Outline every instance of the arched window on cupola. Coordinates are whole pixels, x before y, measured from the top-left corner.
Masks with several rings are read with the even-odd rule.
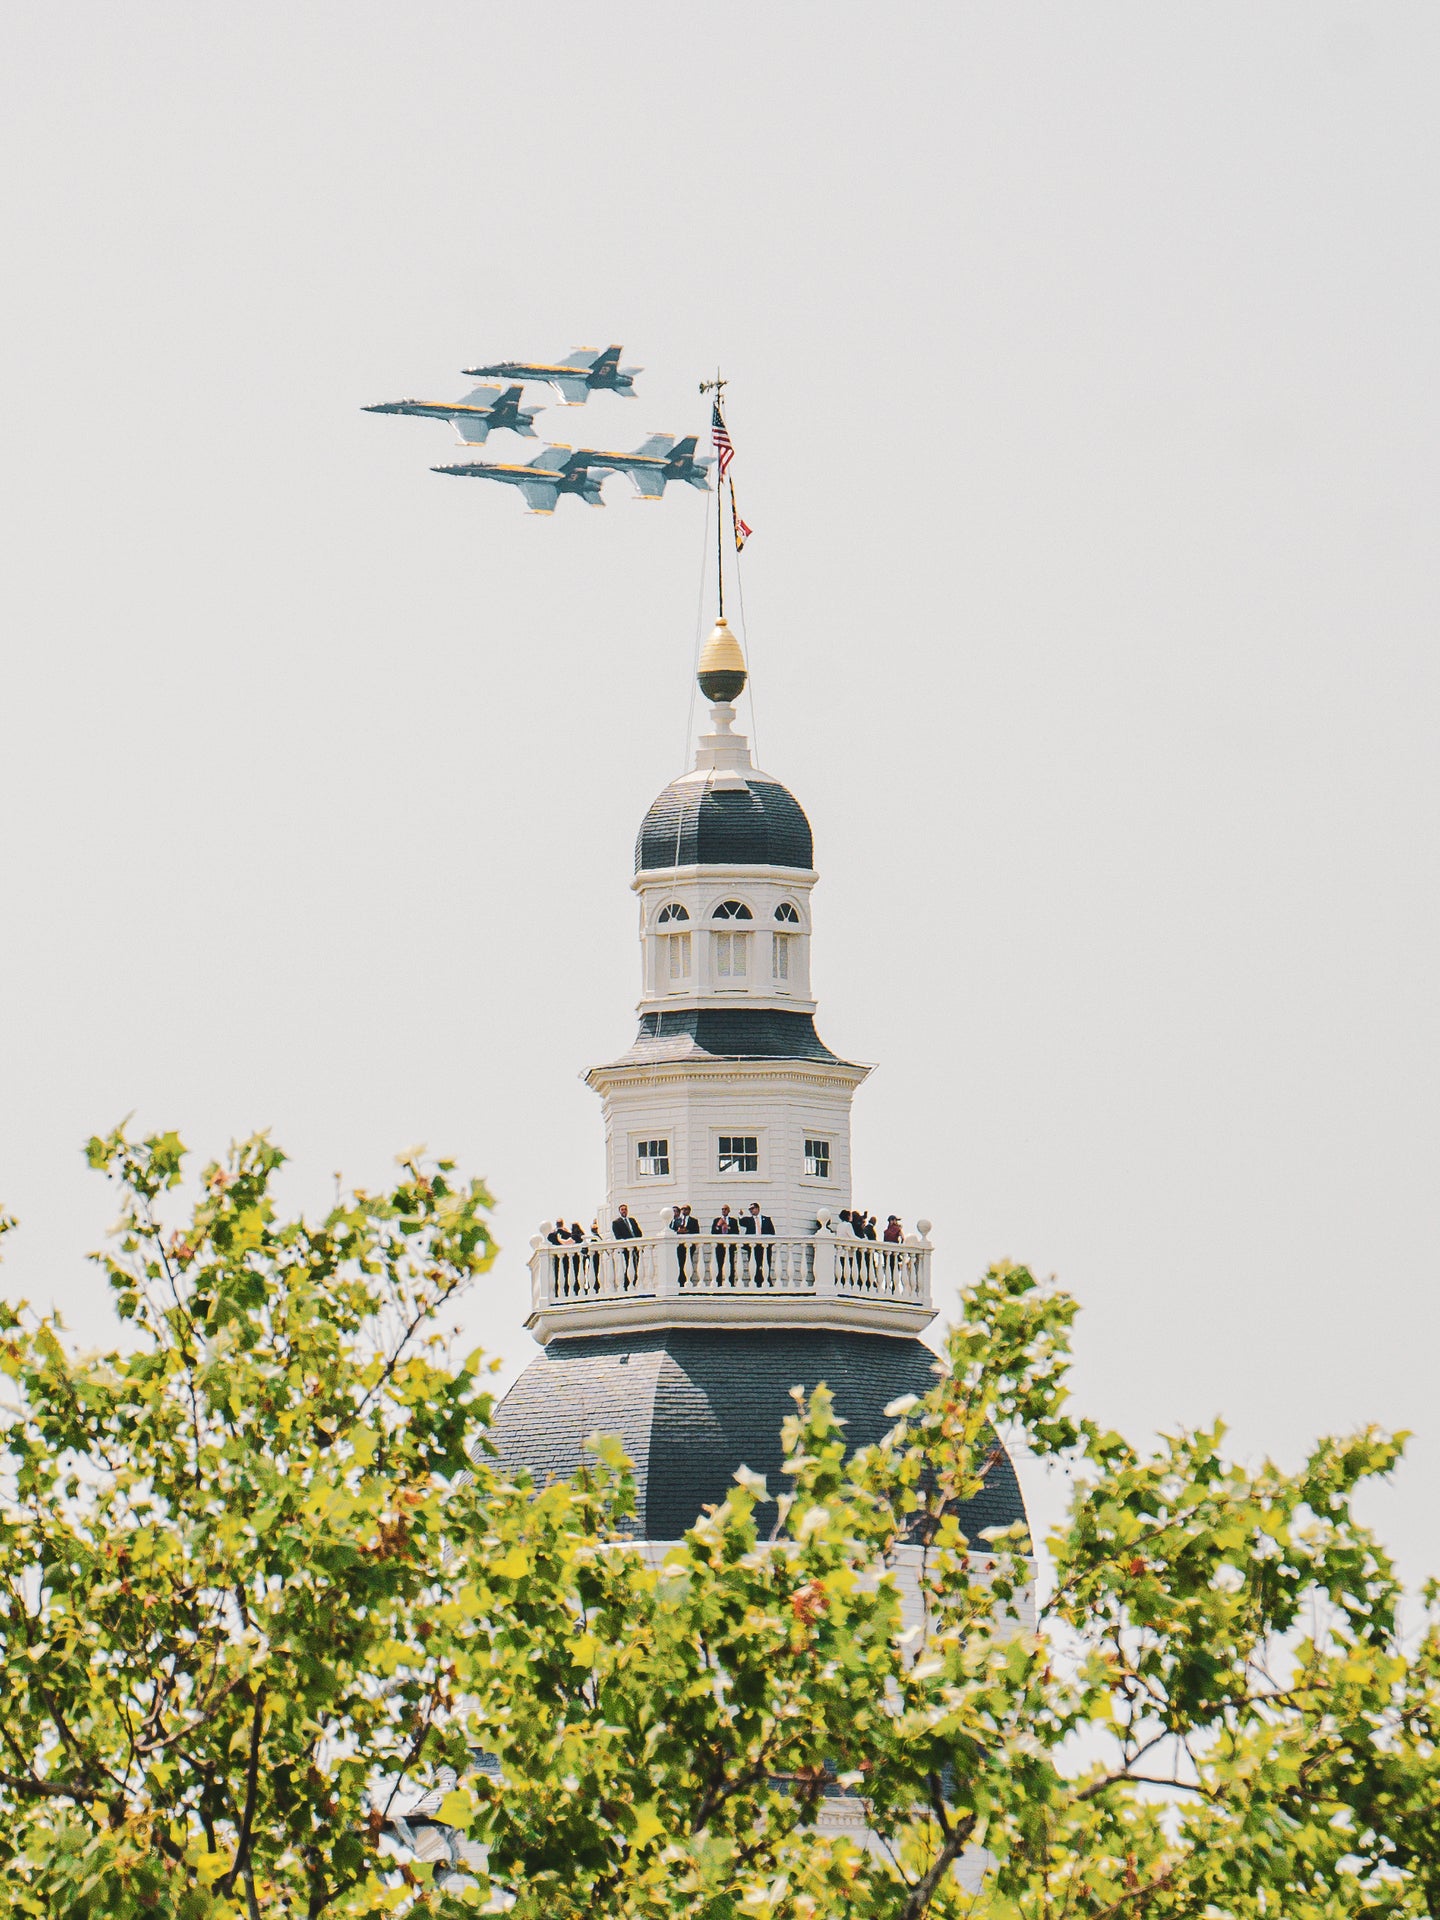
[[[718,931],[712,934],[712,970],[716,987],[721,991],[743,991],[747,989],[750,970],[750,936],[748,932]],[[753,922],[753,913],[745,903],[732,899],[720,902],[712,910],[712,920],[719,922]]]
[[[772,933],[772,979],[776,991],[783,994],[791,991],[791,981],[795,958],[796,934],[787,929],[801,926],[800,914],[793,903],[784,900],[774,910],[774,920],[786,930]]]
[[[664,989],[671,992],[683,991],[689,980],[691,972],[691,936],[688,930],[682,932],[671,930],[660,937],[660,981]],[[678,902],[669,902],[662,907],[657,916],[657,926],[672,929],[680,923],[688,923],[690,917],[685,906]]]

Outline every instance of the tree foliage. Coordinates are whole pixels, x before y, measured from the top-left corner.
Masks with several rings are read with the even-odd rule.
[[[1404,1640],[1391,1562],[1352,1511],[1357,1488],[1395,1464],[1401,1441],[1375,1430],[1320,1444],[1296,1474],[1227,1460],[1220,1428],[1174,1434],[1148,1454],[1068,1412],[1065,1379],[1075,1303],[1019,1266],[997,1265],[965,1296],[932,1392],[896,1406],[886,1438],[849,1456],[826,1389],[796,1401],[778,1527],[758,1531],[763,1486],[748,1475],[661,1560],[633,1538],[630,1464],[602,1435],[577,1479],[542,1489],[504,1479],[484,1437],[491,1407],[477,1356],[456,1362],[443,1325],[451,1300],[493,1261],[485,1189],[412,1155],[391,1192],[344,1197],[319,1225],[277,1219],[271,1188],[283,1156],[261,1137],[205,1170],[182,1226],[167,1224],[184,1158],[174,1134],[134,1143],[119,1132],[90,1146],[123,1195],[117,1244],[102,1260],[131,1341],[119,1353],[79,1354],[56,1320],[0,1308],[4,1477],[0,1500],[0,1916],[444,1916],[507,1907],[519,1916],[699,1916],[1132,1920],[1132,1916],[1418,1916],[1440,1914],[1440,1634],[1432,1592],[1419,1630]],[[1039,1608],[1024,1534],[967,1540],[959,1517],[994,1463],[997,1432],[1071,1465],[1077,1485]],[[422,1796],[466,1868],[435,1873],[397,1841],[396,1815]],[[873,1841],[864,1846],[819,1818],[838,1793],[863,1802]]]

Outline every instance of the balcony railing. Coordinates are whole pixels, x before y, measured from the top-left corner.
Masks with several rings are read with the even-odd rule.
[[[842,1302],[838,1324],[888,1324],[895,1314],[908,1325],[923,1325],[930,1316],[932,1248],[927,1236],[898,1243],[857,1241],[824,1229],[805,1237],[660,1234],[623,1242],[550,1243],[541,1235],[531,1242],[532,1325],[543,1340],[562,1329],[578,1331],[582,1324],[631,1325],[700,1321],[824,1322],[827,1308]]]

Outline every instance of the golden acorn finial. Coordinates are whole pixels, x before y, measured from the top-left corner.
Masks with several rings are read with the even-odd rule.
[[[733,702],[746,685],[747,673],[744,656],[739,641],[721,615],[701,650],[697,676],[699,687],[711,702]]]

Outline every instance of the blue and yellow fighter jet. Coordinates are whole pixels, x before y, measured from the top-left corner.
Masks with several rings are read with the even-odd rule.
[[[552,444],[545,447],[529,463],[522,465],[478,462],[436,467],[432,471],[455,476],[484,478],[519,487],[532,513],[551,514],[561,494],[574,493],[591,506],[604,506],[600,482],[585,466],[583,456],[566,446]]]
[[[558,363],[526,363],[510,361],[464,370],[469,376],[550,383],[566,404],[582,404],[592,391],[607,390],[628,397],[634,396],[634,377],[644,370],[638,367],[621,368],[618,363],[622,348],[616,344],[601,350],[582,348]]]
[[[534,420],[539,409],[526,410],[521,405],[523,390],[519,384],[501,388],[482,384],[456,402],[407,400],[370,405],[361,410],[387,414],[395,414],[447,420],[455,427],[461,440],[467,444],[483,444],[492,430],[506,429],[527,437],[535,437]]]
[[[627,472],[643,499],[661,500],[668,480],[683,481],[701,490],[708,491],[707,473],[713,462],[707,457],[695,458],[697,436],[691,435],[677,441],[672,435],[654,434],[632,453],[602,451],[586,448],[580,450],[577,458],[588,466]]]

